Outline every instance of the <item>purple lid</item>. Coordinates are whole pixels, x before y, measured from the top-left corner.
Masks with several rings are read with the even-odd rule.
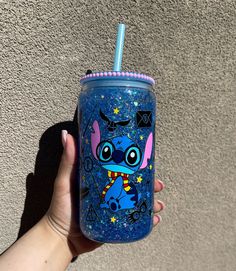
[[[153,86],[155,83],[154,79],[151,77],[144,74],[142,74],[134,72],[116,71],[109,71],[105,72],[97,72],[88,74],[84,76],[80,79],[80,83],[83,84],[87,82],[87,81],[103,79],[112,79],[117,80],[115,79],[128,80],[133,80],[147,83]]]

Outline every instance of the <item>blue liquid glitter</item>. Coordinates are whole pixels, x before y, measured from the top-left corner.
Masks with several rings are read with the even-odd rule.
[[[151,90],[151,85],[147,83],[134,81],[135,79],[127,81],[123,80],[115,80],[111,78],[85,82],[82,87],[82,91],[79,98],[79,159],[80,163],[79,176],[80,191],[79,214],[80,227],[84,235],[88,238],[97,242],[118,243],[131,242],[139,240],[148,235],[152,229],[153,219],[154,168],[155,126],[155,109],[156,105],[155,96]],[[129,174],[128,179],[128,184],[132,183],[131,191],[137,191],[139,195],[130,199],[137,203],[131,208],[116,210],[112,209],[112,205],[105,207],[101,207],[105,200],[102,196],[104,189],[110,182],[108,175],[108,171],[93,153],[92,148],[91,136],[94,132],[93,124],[96,120],[98,124],[101,134],[100,141],[107,141],[112,142],[117,137],[122,138],[126,136],[140,149],[142,160],[144,155],[146,143],[151,132],[153,135],[153,141],[150,159],[148,159],[146,166],[142,170],[138,164],[133,174]],[[125,156],[122,151],[117,150],[117,154],[122,158],[117,157],[123,162],[117,162],[117,165],[124,163]],[[109,119],[110,123],[101,116],[101,112]],[[118,123],[123,121],[128,121],[122,125]],[[115,204],[119,205],[114,197]],[[116,179],[112,185],[115,185]]]

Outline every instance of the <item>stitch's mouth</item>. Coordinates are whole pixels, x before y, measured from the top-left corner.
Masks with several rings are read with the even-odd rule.
[[[118,165],[114,165],[115,164],[111,165],[103,165],[101,166],[108,170],[115,172],[119,172],[127,174],[129,174],[129,175],[134,173],[136,171],[131,170],[131,169],[124,166]]]

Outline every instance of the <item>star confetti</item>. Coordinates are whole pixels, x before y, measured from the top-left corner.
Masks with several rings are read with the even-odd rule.
[[[117,219],[113,216],[111,219],[111,222],[114,223],[115,223]]]
[[[144,137],[141,135],[140,136],[140,140],[143,140]]]
[[[141,183],[143,179],[141,178],[143,177],[139,176],[137,178],[137,182],[140,183]]]
[[[149,168],[151,171],[153,167],[152,164],[150,164]]]
[[[120,110],[117,108],[116,108],[112,111],[114,111],[114,114],[118,114]]]

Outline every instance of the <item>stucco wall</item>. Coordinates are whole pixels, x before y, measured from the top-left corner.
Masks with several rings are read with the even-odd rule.
[[[122,245],[105,245],[97,251],[81,256],[68,270],[96,270],[201,271],[231,271],[236,270],[236,129],[235,46],[236,30],[236,5],[234,0],[216,1],[161,1],[157,0],[115,1],[48,1],[44,0],[4,1],[0,2],[0,60],[1,74],[0,91],[1,95],[0,178],[0,251],[4,251],[12,242],[41,216],[48,207],[51,191],[60,153],[60,131],[63,127],[73,131],[72,122],[80,89],[79,79],[87,69],[100,71],[110,69],[112,65],[117,22],[122,21],[127,24],[123,68],[127,70],[138,70],[152,75],[158,82],[155,89],[158,98],[157,155],[156,166],[157,174],[166,184],[166,190],[160,194],[160,198],[166,202],[167,208],[162,215],[163,221],[148,238],[137,243]]]

